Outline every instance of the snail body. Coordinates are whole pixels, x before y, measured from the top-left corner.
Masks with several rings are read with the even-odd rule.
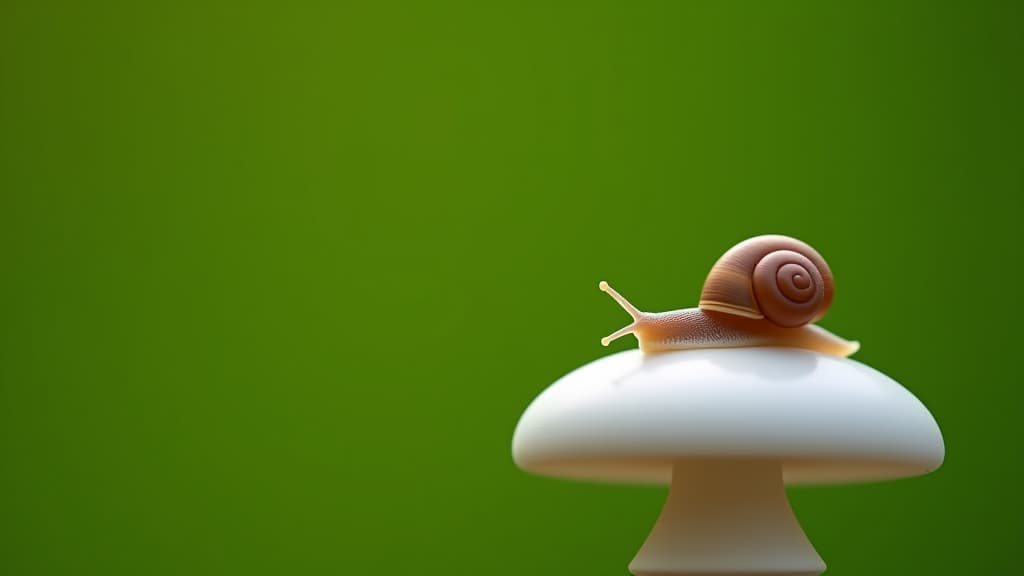
[[[807,244],[787,236],[767,235],[745,240],[725,253],[714,265],[704,285],[698,307],[655,313],[641,312],[605,282],[600,282],[600,288],[611,295],[633,318],[633,322],[603,339],[602,344],[607,346],[612,340],[631,333],[636,336],[644,353],[698,348],[762,346],[784,346],[802,348],[843,357],[853,354],[859,347],[858,342],[846,340],[813,324],[825,314],[832,300],[834,289],[834,279],[823,258]]]

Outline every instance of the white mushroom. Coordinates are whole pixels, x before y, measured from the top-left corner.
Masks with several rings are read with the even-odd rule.
[[[514,433],[513,456],[519,467],[536,474],[590,480],[670,484],[670,493],[660,517],[629,569],[636,576],[685,574],[746,575],[817,575],[826,568],[794,518],[783,484],[834,483],[891,479],[927,473],[942,465],[944,444],[935,420],[921,402],[891,378],[853,360],[792,348],[695,349],[647,356],[635,349],[605,357],[569,373],[540,394],[523,414]]]

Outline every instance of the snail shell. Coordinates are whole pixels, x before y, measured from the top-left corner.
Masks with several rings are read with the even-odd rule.
[[[792,328],[816,321],[824,315],[832,301],[834,290],[834,280],[827,264],[817,251],[805,243],[793,238],[777,235],[766,235],[752,238],[738,244],[729,250],[715,263],[705,282],[698,306],[703,309],[757,319],[764,318],[779,326]]]

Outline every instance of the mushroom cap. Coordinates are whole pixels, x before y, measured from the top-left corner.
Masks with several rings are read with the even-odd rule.
[[[673,462],[690,459],[764,459],[780,461],[786,484],[836,483],[879,480],[926,474],[942,465],[945,444],[935,419],[918,399],[889,377],[857,361],[800,349],[763,347],[688,350],[647,355],[635,349],[600,358],[565,375],[540,394],[522,415],[513,437],[513,457],[519,468],[543,475],[589,480],[669,484]]]

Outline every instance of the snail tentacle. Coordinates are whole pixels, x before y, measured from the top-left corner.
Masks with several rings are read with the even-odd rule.
[[[600,290],[607,293],[632,317],[634,321],[609,335],[601,339],[602,346],[607,346],[613,341],[621,337],[635,332],[638,328],[638,324],[642,319],[644,313],[631,304],[627,299],[620,294],[605,281],[600,281],[599,286]]]

